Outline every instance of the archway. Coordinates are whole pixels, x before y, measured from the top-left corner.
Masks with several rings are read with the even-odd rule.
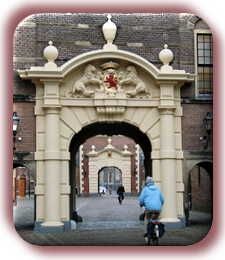
[[[106,166],[108,167],[103,167],[98,173],[98,190],[99,194],[104,194],[108,192],[110,194],[115,193],[120,185],[122,184],[122,171],[118,168],[114,166]]]
[[[187,81],[192,81],[195,77],[182,70],[175,70],[170,64],[173,58],[173,52],[165,44],[163,50],[158,54],[163,65],[159,69],[150,62],[133,53],[119,49],[112,42],[114,38],[104,33],[104,25],[103,32],[106,42],[102,49],[89,52],[79,55],[59,67],[55,62],[59,52],[50,41],[49,46],[44,49],[44,56],[48,61],[41,67],[32,67],[26,70],[19,70],[20,77],[27,79],[32,79],[36,87],[36,104],[35,108],[36,122],[36,140],[37,146],[35,157],[37,168],[37,184],[35,190],[37,201],[37,226],[42,230],[57,230],[61,231],[65,230],[66,223],[70,222],[75,187],[72,173],[75,163],[75,153],[80,145],[89,137],[102,133],[110,135],[118,133],[129,136],[141,146],[144,154],[146,175],[152,175],[156,181],[161,187],[166,198],[161,216],[165,222],[180,223],[179,218],[183,218],[183,194],[184,190],[182,161],[183,157],[181,136],[182,132],[181,125],[182,109],[180,99],[180,87]]]
[[[70,201],[70,214],[71,218],[77,213],[76,206],[76,183],[75,172],[76,164],[75,155],[82,144],[89,138],[100,134],[104,134],[109,136],[116,135],[123,135],[129,137],[134,140],[138,144],[139,144],[143,152],[144,156],[145,176],[152,176],[152,164],[151,155],[152,147],[149,139],[146,134],[145,134],[137,127],[131,124],[124,122],[109,122],[97,122],[84,127],[81,131],[74,135],[71,141],[69,149],[70,153],[70,168],[69,166],[70,174],[70,184],[71,188]]]
[[[188,178],[188,199],[189,209],[195,211],[212,213],[212,203],[213,201],[212,196],[213,192],[212,177],[212,163],[208,161],[203,161],[198,163],[190,170]]]

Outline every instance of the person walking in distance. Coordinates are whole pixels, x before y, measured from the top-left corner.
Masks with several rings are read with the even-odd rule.
[[[122,184],[118,187],[117,191],[119,204],[120,203],[121,205],[123,200],[124,200],[124,196],[125,190],[123,185]]]

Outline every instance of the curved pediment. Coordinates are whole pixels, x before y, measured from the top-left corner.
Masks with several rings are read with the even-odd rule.
[[[82,54],[75,57],[64,64],[59,68],[61,72],[63,77],[64,77],[73,70],[85,63],[89,63],[93,61],[100,60],[120,60],[128,62],[140,67],[147,71],[147,72],[151,74],[154,79],[157,79],[160,73],[160,72],[157,67],[140,56],[130,52],[121,50],[112,51],[102,50],[95,50],[97,51],[93,51]]]

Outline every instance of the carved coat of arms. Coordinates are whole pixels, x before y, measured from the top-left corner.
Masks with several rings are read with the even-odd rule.
[[[89,64],[85,67],[84,72],[80,79],[76,80],[74,84],[71,92],[72,96],[76,96],[77,94],[81,96],[88,97],[92,97],[97,92],[103,92],[109,95],[113,95],[115,96],[117,92],[124,92],[127,97],[136,97],[139,93],[147,95],[146,87],[144,81],[139,77],[137,72],[135,66],[131,65],[128,66],[124,69],[119,70],[119,64],[115,62],[109,61],[99,66],[98,70],[95,65]]]

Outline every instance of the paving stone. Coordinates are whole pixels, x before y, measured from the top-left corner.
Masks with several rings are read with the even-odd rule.
[[[145,243],[143,235],[145,231],[145,227],[143,222],[139,221],[139,214],[143,210],[138,206],[137,197],[126,197],[123,204],[121,206],[117,201],[117,197],[115,196],[93,197],[83,198],[81,197],[77,199],[77,208],[79,209],[79,213],[84,217],[84,221],[82,223],[78,223],[76,230],[62,233],[41,233],[33,231],[33,199],[29,200],[30,199],[19,200],[16,207],[14,207],[14,220],[17,231],[24,240],[32,244],[41,245],[52,245],[56,246],[69,245],[73,246],[88,245],[93,245],[97,246],[110,245],[125,246],[129,245],[138,246],[145,246]],[[191,212],[190,217],[190,226],[182,229],[166,230],[165,234],[160,240],[160,245],[178,246],[189,245],[196,243],[206,236],[209,231],[211,222],[211,215],[201,212]]]

